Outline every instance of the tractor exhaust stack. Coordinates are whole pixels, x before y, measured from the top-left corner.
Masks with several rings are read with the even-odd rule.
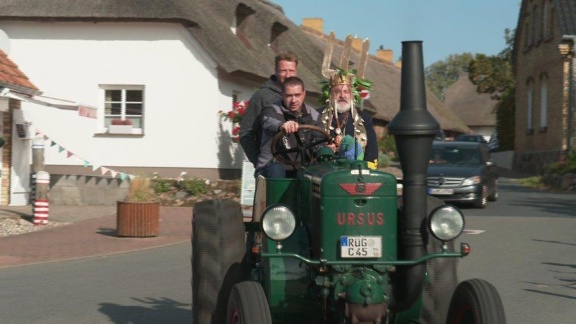
[[[401,96],[400,110],[388,126],[389,133],[394,135],[403,173],[403,211],[400,215],[399,224],[399,259],[412,260],[422,257],[426,254],[425,247],[427,238],[426,221],[426,199],[421,199],[427,195],[427,166],[431,151],[433,139],[440,128],[438,123],[427,110],[422,48],[422,41],[404,41],[402,45]],[[426,263],[418,265],[410,266],[400,266],[392,278],[392,292],[391,307],[400,310],[408,309],[418,298],[422,293],[426,269]]]

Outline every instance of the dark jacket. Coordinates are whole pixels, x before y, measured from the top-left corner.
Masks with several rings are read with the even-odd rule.
[[[270,106],[274,103],[282,100],[281,91],[277,84],[277,79],[275,75],[272,75],[269,80],[262,85],[252,96],[248,106],[240,124],[240,129],[239,133],[240,143],[249,161],[256,167],[258,158],[260,151],[261,120],[260,115],[265,106]]]
[[[273,159],[271,148],[271,141],[278,132],[280,125],[287,121],[294,120],[301,124],[312,125],[323,129],[323,125],[320,121],[320,115],[318,111],[305,104],[299,117],[295,115],[283,106],[282,101],[281,100],[276,103],[265,108],[262,113],[262,123],[261,142],[260,153],[256,168],[256,174],[260,173]],[[300,135],[305,136],[304,140],[307,144],[312,140],[314,135],[309,133]],[[292,147],[296,143],[290,143]],[[298,133],[302,133],[300,130]]]

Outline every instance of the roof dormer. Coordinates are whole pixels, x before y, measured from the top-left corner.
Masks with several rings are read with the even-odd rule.
[[[282,40],[285,38],[286,33],[285,33],[288,29],[288,27],[278,22],[276,22],[271,26],[270,40],[268,44],[269,47],[276,53],[280,52],[281,44],[286,43]]]
[[[231,27],[232,32],[247,46],[251,46],[251,45],[246,34],[249,26],[253,23],[255,10],[248,6],[240,2],[236,8]]]

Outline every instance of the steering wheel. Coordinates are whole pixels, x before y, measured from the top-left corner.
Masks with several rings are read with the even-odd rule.
[[[278,132],[273,138],[271,142],[271,151],[276,160],[284,164],[293,166],[294,167],[300,167],[307,157],[310,162],[314,162],[315,160],[313,153],[311,149],[323,143],[331,144],[333,140],[328,132],[318,126],[301,124],[299,127],[298,132],[290,134],[286,134],[282,131]],[[296,141],[297,147],[285,149],[278,148],[277,142],[284,136],[294,136]],[[308,144],[302,142],[301,138],[297,135],[303,130],[311,130],[309,131],[320,133],[323,137],[316,139],[314,137],[312,142]],[[293,159],[287,153],[296,153]]]

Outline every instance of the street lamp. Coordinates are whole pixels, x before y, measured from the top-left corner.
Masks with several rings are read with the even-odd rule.
[[[561,42],[558,47],[560,52],[563,57],[569,59],[568,85],[569,97],[568,96],[569,102],[568,114],[567,127],[567,142],[566,157],[568,157],[572,151],[573,147],[572,143],[573,131],[574,108],[575,104],[574,81],[574,57],[575,51],[574,47],[575,43],[575,38],[573,37],[564,36]]]

